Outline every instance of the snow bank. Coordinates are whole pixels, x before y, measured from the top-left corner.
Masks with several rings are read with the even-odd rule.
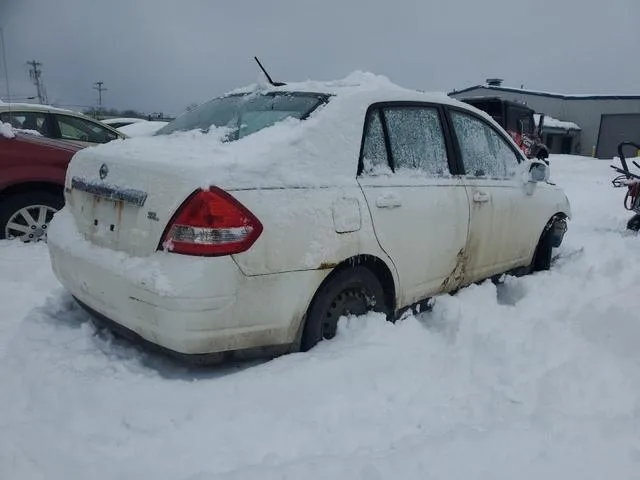
[[[2,136],[6,138],[14,138],[15,136],[14,130],[11,124],[2,122],[0,120],[0,136]]]
[[[161,128],[165,126],[169,122],[159,121],[143,121],[145,120],[126,125],[118,128],[119,131],[130,137],[151,136]]]
[[[573,220],[552,270],[521,278],[509,278],[499,287],[489,283],[464,289],[456,295],[437,298],[433,311],[392,324],[374,314],[342,321],[337,338],[310,351],[269,361],[207,369],[188,369],[97,330],[55,282],[47,264],[46,249],[0,241],[0,327],[0,476],[3,480],[91,478],[95,480],[139,477],[157,480],[270,479],[505,479],[635,479],[640,468],[640,348],[640,322],[637,289],[640,282],[640,237],[623,229],[630,214],[622,208],[623,191],[611,188],[609,163],[587,158],[553,155],[550,162],[554,180],[565,188],[573,206]]]
[[[451,104],[464,105],[442,93],[423,93],[404,89],[391,83],[387,78],[359,72],[338,81],[326,82],[309,81],[280,87],[254,85],[232,92],[303,91],[333,94],[328,104],[319,108],[305,121],[289,119],[230,143],[223,143],[219,128],[207,134],[199,131],[179,132],[169,135],[137,138],[112,142],[79,152],[71,164],[82,163],[88,156],[104,161],[118,160],[151,168],[168,166],[193,180],[196,185],[216,185],[227,188],[294,186],[317,186],[351,184],[356,172],[366,108],[373,102],[388,99],[435,101]],[[112,181],[127,186],[127,178]]]

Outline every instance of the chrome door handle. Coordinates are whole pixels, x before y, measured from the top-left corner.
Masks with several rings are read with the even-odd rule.
[[[476,191],[473,195],[473,201],[477,203],[485,203],[489,201],[490,200],[490,196],[488,193],[480,191]]]

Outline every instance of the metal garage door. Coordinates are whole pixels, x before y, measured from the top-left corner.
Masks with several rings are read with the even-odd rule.
[[[617,155],[617,145],[624,141],[632,141],[640,144],[640,114],[613,114],[609,115],[602,115],[596,153],[596,157],[601,158],[612,158]],[[625,151],[625,155],[630,154]]]

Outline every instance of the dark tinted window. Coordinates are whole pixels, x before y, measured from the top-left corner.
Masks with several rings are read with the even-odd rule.
[[[508,110],[508,121],[507,130],[515,132],[518,132],[518,123],[521,122],[522,126],[522,133],[526,134],[530,134],[534,133],[535,129],[533,121],[532,115],[530,111],[518,108],[510,107]]]
[[[420,171],[431,176],[441,176],[449,173],[448,159],[445,141],[438,111],[435,107],[392,107],[383,109],[387,124],[394,166],[396,172],[404,169]]]
[[[259,131],[287,118],[294,118],[301,119],[307,117],[321,102],[326,101],[326,97],[318,94],[281,92],[265,94],[256,93],[241,95],[234,95],[217,98],[186,113],[159,130],[155,135],[164,135],[179,131],[185,131],[197,129],[206,132],[212,127],[226,127],[231,130],[226,140],[235,140]]]
[[[508,178],[512,177],[516,174],[519,158],[506,140],[502,137],[487,123],[473,116],[453,110],[452,119],[455,133],[459,144],[466,175],[475,177]]]
[[[493,99],[488,99],[484,100],[480,99],[469,99],[463,101],[470,104],[475,107],[485,112],[491,116],[494,120],[502,126],[504,126],[503,109],[503,105],[500,101]]]

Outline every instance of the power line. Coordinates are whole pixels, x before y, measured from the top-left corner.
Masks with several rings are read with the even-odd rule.
[[[26,63],[31,67],[29,71],[30,77],[37,89],[37,96],[40,104],[44,104],[47,103],[46,92],[41,76],[42,76],[42,71],[40,68],[43,64],[35,60],[33,60]]]
[[[36,99],[38,97],[31,95],[17,95],[13,94],[9,97],[4,98],[5,101],[10,102],[16,102]]]

